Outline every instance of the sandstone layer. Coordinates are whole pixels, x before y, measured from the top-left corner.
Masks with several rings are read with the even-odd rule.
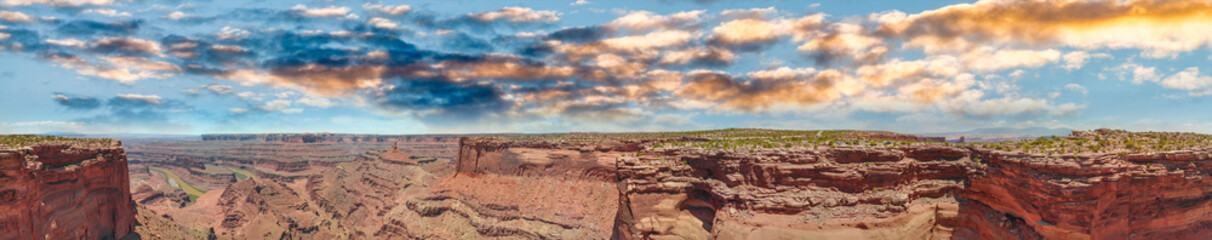
[[[923,143],[900,146],[868,146],[864,144],[837,146],[714,149],[654,146],[661,140],[634,140],[634,145],[606,142],[536,141],[501,138],[470,138],[462,140],[456,174],[468,181],[517,177],[540,183],[548,179],[590,179],[618,184],[618,206],[612,232],[593,232],[593,238],[641,239],[1002,239],[1146,239],[1153,238],[1202,239],[1212,235],[1212,149],[1202,148],[1161,152],[1050,154],[992,150],[977,146]],[[576,191],[528,196],[532,199],[582,199],[584,205],[598,204],[588,196],[574,196]],[[520,214],[540,215],[558,208],[536,208]],[[615,155],[614,168],[609,167],[612,158],[600,155]]]
[[[46,143],[21,148],[0,150],[0,239],[112,239],[124,237],[133,232],[135,217],[134,205],[131,199],[126,158],[123,149],[116,143],[103,146],[79,146],[72,144]]]
[[[201,228],[221,239],[274,238],[313,239],[799,239],[1141,239],[1150,238],[1205,239],[1212,234],[1212,137],[1178,133],[1132,133],[1113,131],[1076,132],[1073,136],[996,144],[950,144],[916,136],[884,132],[731,129],[684,133],[572,134],[459,138],[457,148],[435,152],[430,143],[402,142],[396,147],[377,142],[374,149],[358,153],[324,150],[369,147],[360,142],[266,143],[255,141],[209,141],[191,144],[246,147],[216,148],[231,156],[245,151],[268,158],[304,153],[295,151],[331,152],[330,160],[309,161],[309,169],[287,174],[268,165],[246,164],[251,176],[203,194],[196,202],[178,206],[181,195],[150,179],[137,192],[151,208],[196,234]],[[170,150],[154,148],[143,156],[179,156],[157,160],[177,174],[213,178],[239,163],[228,157],[194,158]],[[144,169],[131,171],[138,176],[158,176]]]

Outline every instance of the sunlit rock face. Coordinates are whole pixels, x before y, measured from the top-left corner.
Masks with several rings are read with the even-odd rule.
[[[155,186],[136,189],[137,197],[144,196],[159,216],[181,224],[191,236],[242,238],[476,239],[493,238],[530,239],[1132,239],[1149,238],[1201,239],[1212,232],[1212,151],[1210,138],[1167,133],[1151,135],[1122,132],[1083,132],[1052,140],[1031,140],[1001,144],[949,144],[915,136],[880,132],[830,131],[776,131],[740,129],[694,133],[532,135],[460,138],[446,157],[426,153],[452,143],[385,143],[382,149],[333,158],[335,164],[291,178],[274,177],[271,165],[249,165],[250,177],[208,192],[187,206],[170,206],[182,195],[165,192],[155,199]],[[1180,150],[1156,150],[1170,146],[1145,139],[1187,139]],[[328,143],[273,143],[281,147]],[[1154,149],[1120,151],[1135,146]],[[1098,146],[1105,151],[1081,150]]]
[[[134,225],[134,205],[131,199],[126,157],[122,148],[116,144],[102,147],[81,147],[63,144],[43,144],[24,148],[0,150],[0,239],[112,239],[125,237],[132,232]]]
[[[933,143],[891,147],[845,146],[763,148],[742,150],[670,147],[652,148],[652,140],[604,141],[596,143],[470,138],[461,141],[455,176],[465,181],[503,178],[540,185],[555,179],[578,179],[586,189],[593,184],[587,180],[615,183],[617,204],[610,232],[593,231],[591,237],[627,239],[840,239],[1069,239],[1166,238],[1191,239],[1212,234],[1212,150],[1198,148],[1157,153],[1105,153],[1049,154],[994,150],[975,145],[961,146]],[[556,199],[581,202],[581,206],[595,206],[602,197],[584,192],[565,191],[525,195],[530,200]],[[558,209],[539,206],[516,214],[535,216]],[[488,186],[467,185],[468,191],[495,192]],[[590,216],[572,226],[589,225]]]
[[[907,239],[1065,239],[1168,238],[1191,239],[1212,234],[1212,157],[1207,149],[1143,155],[1088,155],[1065,157],[999,152],[973,148],[937,147],[908,147],[890,150],[867,148],[817,150],[789,149],[748,152],[673,150],[649,152],[640,157],[625,157],[619,159],[620,207],[616,234],[623,238],[656,238],[660,236],[725,239],[820,238]]]

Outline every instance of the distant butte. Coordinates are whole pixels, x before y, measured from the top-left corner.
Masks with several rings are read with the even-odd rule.
[[[399,150],[398,147],[398,143],[393,143],[392,148],[388,151],[384,153],[380,154],[380,158],[387,161],[391,161],[401,163],[416,164],[412,156]]]

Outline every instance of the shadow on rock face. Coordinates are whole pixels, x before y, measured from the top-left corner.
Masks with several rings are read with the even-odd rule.
[[[688,198],[680,204],[679,209],[688,212],[701,221],[703,229],[708,232],[712,231],[716,212],[715,207],[711,202],[710,195],[704,191],[700,190],[697,190],[689,194]]]

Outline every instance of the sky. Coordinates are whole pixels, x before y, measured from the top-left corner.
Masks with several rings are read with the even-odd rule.
[[[0,0],[0,134],[62,132],[93,134],[132,133],[171,134],[295,132],[373,133],[377,134],[673,131],[732,128],[888,130],[909,133],[955,132],[984,128],[1113,128],[1140,131],[1184,131],[1212,133],[1212,1],[884,1],[880,0],[804,1],[645,0],[641,1],[290,1]]]

